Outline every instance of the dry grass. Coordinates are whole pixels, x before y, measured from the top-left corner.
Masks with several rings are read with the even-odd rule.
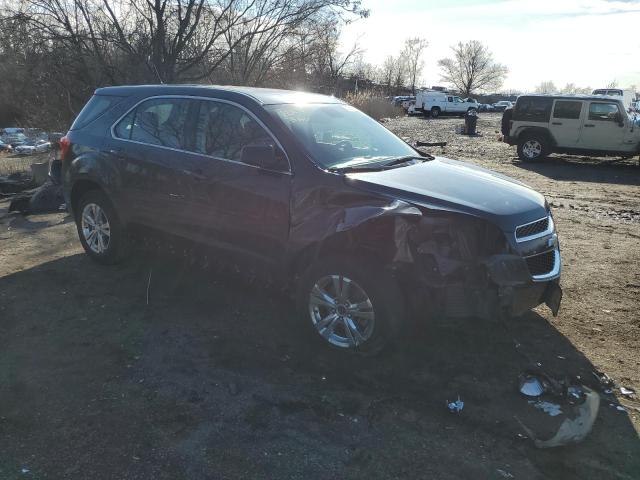
[[[383,97],[373,95],[370,93],[364,92],[366,93],[349,93],[346,95],[344,100],[353,106],[375,119],[380,120],[383,118],[393,118],[405,115],[405,112],[401,107],[395,106],[387,99]]]
[[[4,176],[16,173],[31,173],[31,164],[46,161],[47,157],[42,155],[24,156],[20,156],[4,153],[0,153],[0,176]]]

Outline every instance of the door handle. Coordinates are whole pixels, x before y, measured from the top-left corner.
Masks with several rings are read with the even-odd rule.
[[[552,122],[552,125],[562,125],[562,122]]]
[[[593,124],[584,124],[584,127],[589,128],[595,127],[595,125]]]

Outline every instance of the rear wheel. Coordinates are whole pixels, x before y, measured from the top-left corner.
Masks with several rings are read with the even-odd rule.
[[[404,318],[404,304],[400,290],[395,280],[389,277],[388,273],[375,271],[361,262],[348,258],[336,257],[319,262],[304,273],[298,286],[297,301],[299,314],[306,326],[310,337],[315,341],[339,350],[369,354],[377,353],[395,337]]]
[[[116,264],[127,254],[127,234],[119,219],[113,206],[107,196],[101,190],[90,190],[81,197],[76,209],[76,224],[80,240],[85,251],[93,260],[103,264]]]
[[[529,162],[537,161],[544,158],[548,155],[548,143],[541,135],[526,135],[521,138],[518,143],[517,150],[518,156],[522,161]]]
[[[439,108],[435,107],[434,106],[431,110],[431,116],[432,118],[436,118],[439,117],[440,113],[441,113]]]

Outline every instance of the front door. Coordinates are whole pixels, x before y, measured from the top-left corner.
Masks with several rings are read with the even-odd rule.
[[[589,103],[588,111],[584,122],[579,144],[579,148],[598,150],[614,151],[632,150],[629,146],[624,146],[624,140],[627,128],[626,123],[621,126],[618,119],[619,114],[623,119],[627,115],[619,110],[618,103],[614,102],[598,101],[594,101]]]
[[[579,139],[582,128],[582,112],[585,102],[577,100],[556,100],[553,108],[551,122],[551,132],[558,146],[567,148],[576,147]]]
[[[228,252],[229,259],[240,264],[246,263],[257,267],[261,264],[271,267],[279,263],[284,255],[289,232],[289,208],[291,175],[288,162],[284,156],[282,171],[268,170],[241,162],[243,147],[251,145],[278,145],[274,138],[254,115],[239,105],[214,99],[201,100],[194,133],[194,152],[185,168],[189,173],[190,185],[183,214],[184,228],[190,237]]]

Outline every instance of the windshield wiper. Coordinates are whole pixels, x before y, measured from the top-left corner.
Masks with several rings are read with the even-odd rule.
[[[355,165],[340,167],[332,167],[328,169],[331,172],[349,173],[352,172],[365,172],[380,171],[386,169],[383,165],[377,164],[359,164]]]
[[[338,165],[330,168],[327,170],[334,172],[340,172],[344,173],[355,172],[380,171],[398,167],[402,165],[408,165],[416,163],[416,161],[422,161],[422,162],[435,159],[432,156],[424,157],[417,155],[405,155],[407,156],[393,157],[387,157],[385,161],[363,162],[348,164],[348,163],[343,166]]]
[[[433,158],[417,156],[411,155],[403,156],[394,158],[389,161],[382,164],[383,167],[387,168],[409,163],[413,161],[425,161],[433,159]]]

